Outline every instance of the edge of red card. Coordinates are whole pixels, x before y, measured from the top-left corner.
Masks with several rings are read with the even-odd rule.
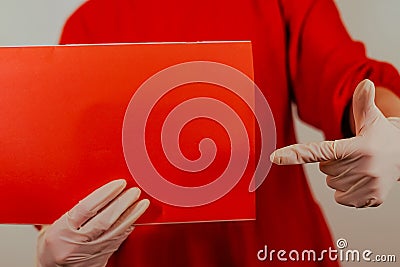
[[[50,224],[93,190],[114,179],[125,178],[129,187],[137,185],[126,164],[122,142],[122,128],[127,108],[136,91],[144,82],[157,73],[169,67],[185,62],[202,61],[222,63],[238,70],[254,80],[251,42],[201,42],[197,43],[162,43],[25,47],[0,47],[0,213],[0,223],[35,224]],[[199,141],[208,137],[214,140],[218,150],[214,162],[203,171],[196,173],[185,172],[176,168],[168,162],[162,150],[160,130],[166,117],[177,104],[190,98],[203,97],[215,98],[226,103],[240,114],[248,132],[250,148],[249,162],[243,175],[234,188],[216,201],[195,207],[180,207],[167,204],[155,199],[142,190],[142,197],[148,197],[151,203],[149,209],[139,220],[140,224],[197,222],[255,219],[255,193],[248,190],[254,169],[254,119],[250,109],[234,94],[225,88],[212,84],[194,82],[177,87],[158,101],[149,118],[149,123],[145,142],[149,149],[149,156],[159,172],[166,175],[165,179],[175,184],[188,187],[207,185],[219,176],[229,162],[230,152],[229,134],[224,127],[208,119],[194,120],[182,129],[179,145],[184,155],[194,160],[199,157]],[[249,94],[255,95],[250,89]]]

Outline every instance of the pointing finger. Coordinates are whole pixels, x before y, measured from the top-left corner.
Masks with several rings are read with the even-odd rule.
[[[296,144],[285,147],[277,150],[272,153],[270,157],[271,161],[276,164],[281,165],[288,165],[310,163],[325,161],[334,159],[338,159],[335,150],[335,141],[323,141],[323,142],[304,144]]]

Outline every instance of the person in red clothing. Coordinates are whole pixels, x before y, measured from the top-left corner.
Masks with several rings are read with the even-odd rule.
[[[370,117],[372,86],[364,82],[356,99],[365,104],[352,105],[352,97],[357,84],[367,78],[373,81],[376,87],[376,103],[386,117],[400,117],[400,76],[392,65],[367,58],[363,44],[352,40],[342,23],[337,10],[332,0],[314,0],[292,1],[288,0],[180,1],[90,0],[81,6],[67,21],[60,40],[60,44],[80,44],[146,42],[175,42],[251,40],[253,49],[255,81],[267,99],[274,115],[277,134],[277,148],[296,143],[290,104],[296,103],[300,118],[323,131],[327,140],[335,140],[361,134]],[[85,210],[73,210],[42,232],[38,242],[38,265],[43,267],[64,266],[127,266],[154,267],[164,266],[219,267],[288,266],[315,267],[319,266],[330,267],[339,266],[339,261],[326,257],[318,261],[307,260],[301,261],[260,260],[260,252],[263,248],[304,251],[312,249],[318,252],[334,247],[329,230],[319,207],[312,196],[301,165],[280,166],[274,165],[264,183],[257,191],[257,220],[241,222],[202,223],[138,227],[130,234],[133,229],[131,224],[146,208],[147,202],[138,210],[136,206],[129,222],[123,225],[116,238],[108,234],[109,229],[103,229],[92,238],[82,240],[78,238],[81,225],[97,213],[84,214]],[[272,160],[279,163],[301,163],[313,161],[337,162],[336,143],[323,143],[329,146],[299,147],[279,155],[275,154]],[[359,207],[379,205],[382,200],[375,196],[365,199],[364,195],[375,190],[354,192],[334,183],[334,177],[347,173],[349,169],[343,168],[340,174],[328,173],[332,179],[327,184],[337,190],[336,199],[341,204]],[[296,153],[301,160],[296,162],[285,159],[284,154]],[[122,192],[124,186],[119,182],[107,190]],[[120,210],[120,214],[139,197],[136,191],[130,198],[130,203]],[[385,121],[375,127],[379,129],[387,127],[386,118],[370,121]],[[103,206],[114,199],[113,195],[102,199]],[[61,237],[71,230],[74,234],[69,240]],[[345,139],[347,143],[344,152],[355,139]],[[365,158],[361,152],[358,163]],[[79,214],[85,219],[76,220]],[[396,131],[389,126],[387,131]],[[114,238],[117,242],[107,242]],[[73,225],[66,225],[73,220]]]

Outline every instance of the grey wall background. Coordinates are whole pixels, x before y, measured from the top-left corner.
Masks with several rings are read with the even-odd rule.
[[[400,189],[399,184],[394,188],[389,197],[383,205],[375,209],[362,209],[358,210],[341,206],[335,203],[333,197],[333,191],[326,186],[324,176],[320,173],[316,164],[306,166],[306,171],[315,196],[323,208],[335,238],[346,238],[350,248],[359,249],[370,249],[376,254],[396,254],[400,263],[400,233],[399,229],[400,221],[399,207],[400,203]],[[27,45],[56,44],[64,22],[70,13],[84,1],[80,0],[0,0],[0,45]],[[396,0],[336,0],[344,21],[353,37],[364,42],[367,46],[368,53],[371,57],[392,62],[400,70],[400,16],[398,16],[400,9],[400,1]],[[0,266],[11,267],[34,266],[35,245],[36,231],[30,226],[0,225]],[[297,132],[300,142],[318,141],[323,139],[321,133],[297,120],[296,124]],[[397,266],[399,263],[382,263],[378,264],[356,263],[343,263],[343,266]]]

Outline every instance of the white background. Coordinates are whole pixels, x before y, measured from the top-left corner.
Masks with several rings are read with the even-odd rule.
[[[388,254],[395,254],[400,262],[400,233],[399,229],[400,223],[399,207],[400,203],[400,189],[398,185],[393,189],[389,197],[383,205],[374,209],[354,209],[340,206],[333,201],[333,192],[325,184],[325,178],[318,170],[318,166],[316,164],[305,167],[316,198],[321,203],[332,230],[335,238],[346,238],[351,249],[372,249],[375,253]],[[68,16],[84,0],[0,0],[0,45],[29,45],[56,44],[64,22]],[[344,21],[353,37],[366,43],[369,55],[378,59],[390,61],[400,70],[400,16],[398,16],[400,9],[400,1],[396,0],[336,0]],[[35,245],[36,231],[30,226],[22,226],[0,225],[0,266],[13,267],[34,266]],[[296,123],[299,140],[303,142],[322,140],[322,134],[298,121]],[[396,266],[400,263],[384,264],[349,263],[342,266]]]

